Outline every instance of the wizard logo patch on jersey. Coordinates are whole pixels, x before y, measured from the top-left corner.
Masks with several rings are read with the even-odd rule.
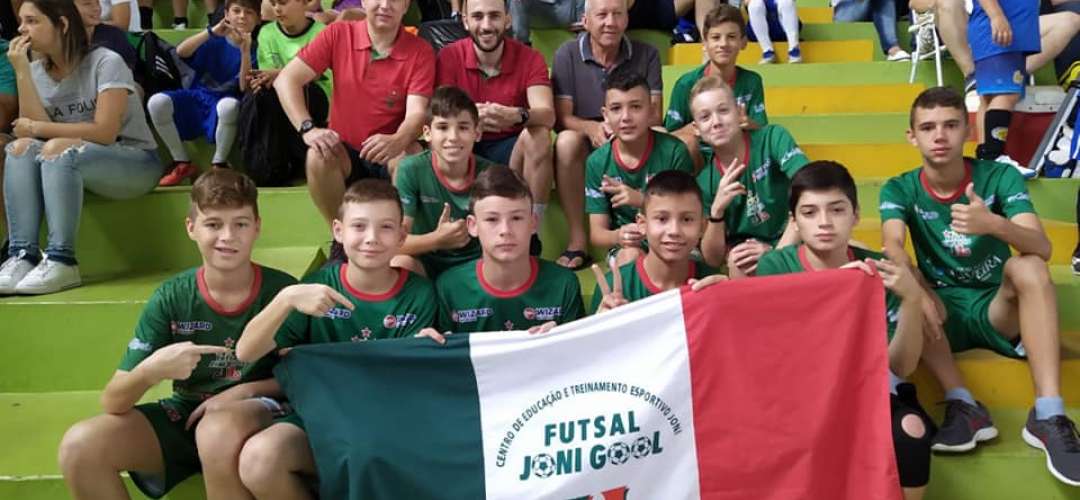
[[[549,321],[558,319],[561,315],[561,306],[556,306],[552,307],[528,307],[524,308],[523,313],[524,318],[529,321]]]
[[[942,231],[942,243],[955,257],[966,257],[971,255],[972,238],[968,236],[959,233],[950,229],[946,229]]]
[[[173,335],[187,336],[192,335],[198,332],[203,331],[210,332],[213,328],[213,323],[206,321],[170,321],[170,329]]]

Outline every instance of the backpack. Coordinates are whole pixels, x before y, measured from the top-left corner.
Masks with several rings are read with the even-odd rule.
[[[176,48],[150,30],[140,36],[136,49],[137,58],[134,77],[136,81],[144,90],[144,103],[150,96],[163,91],[190,87],[195,77],[195,71],[178,56]]]

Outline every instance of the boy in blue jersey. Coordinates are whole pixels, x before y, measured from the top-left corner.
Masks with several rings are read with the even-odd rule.
[[[1041,51],[1038,2],[1027,0],[976,0],[968,25],[968,37],[974,59],[976,88],[980,98],[978,121],[980,140],[976,155],[980,159],[1005,163],[1017,169],[1026,178],[1035,177],[1035,171],[1019,164],[1004,152],[1013,109],[1023,95],[1027,72],[1025,66],[1025,57]]]

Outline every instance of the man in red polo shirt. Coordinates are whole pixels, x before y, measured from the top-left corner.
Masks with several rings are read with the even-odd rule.
[[[473,148],[475,154],[500,164],[507,165],[527,179],[533,200],[533,210],[538,218],[542,218],[553,180],[551,132],[555,119],[553,97],[546,63],[540,53],[506,35],[511,23],[506,0],[467,0],[463,21],[471,37],[443,47],[438,56],[437,81],[439,86],[447,85],[461,88],[477,103],[483,135]]]
[[[308,188],[317,207],[328,223],[334,218],[348,183],[366,177],[389,177],[393,167],[403,154],[420,152],[420,148],[416,141],[424,123],[427,105],[434,87],[435,59],[431,47],[419,38],[402,30],[402,19],[409,6],[409,0],[365,0],[366,21],[332,23],[286,65],[274,83],[284,110],[309,147],[306,163]],[[301,89],[328,69],[333,70],[333,90],[329,128],[314,127]]]

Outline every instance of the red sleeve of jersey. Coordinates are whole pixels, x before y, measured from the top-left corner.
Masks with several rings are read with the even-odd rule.
[[[549,77],[547,65],[542,55],[538,52],[534,50],[529,50],[529,56],[528,71],[526,79],[526,87],[536,86],[538,85],[551,86],[551,81]]]
[[[443,48],[438,54],[436,68],[436,86],[457,86],[456,81],[457,71],[454,70],[463,64],[457,50],[454,49],[456,44],[452,44]]]
[[[332,69],[333,51],[339,40],[345,40],[340,34],[344,31],[346,36],[350,23],[333,23],[318,34],[314,39],[301,49],[297,56],[313,70],[316,75],[320,75],[328,69]]]
[[[413,68],[408,84],[407,95],[418,95],[430,98],[433,93],[435,81],[435,72],[436,62],[433,50],[430,45],[418,38],[414,40],[414,47],[413,51],[414,57],[412,60]]]

